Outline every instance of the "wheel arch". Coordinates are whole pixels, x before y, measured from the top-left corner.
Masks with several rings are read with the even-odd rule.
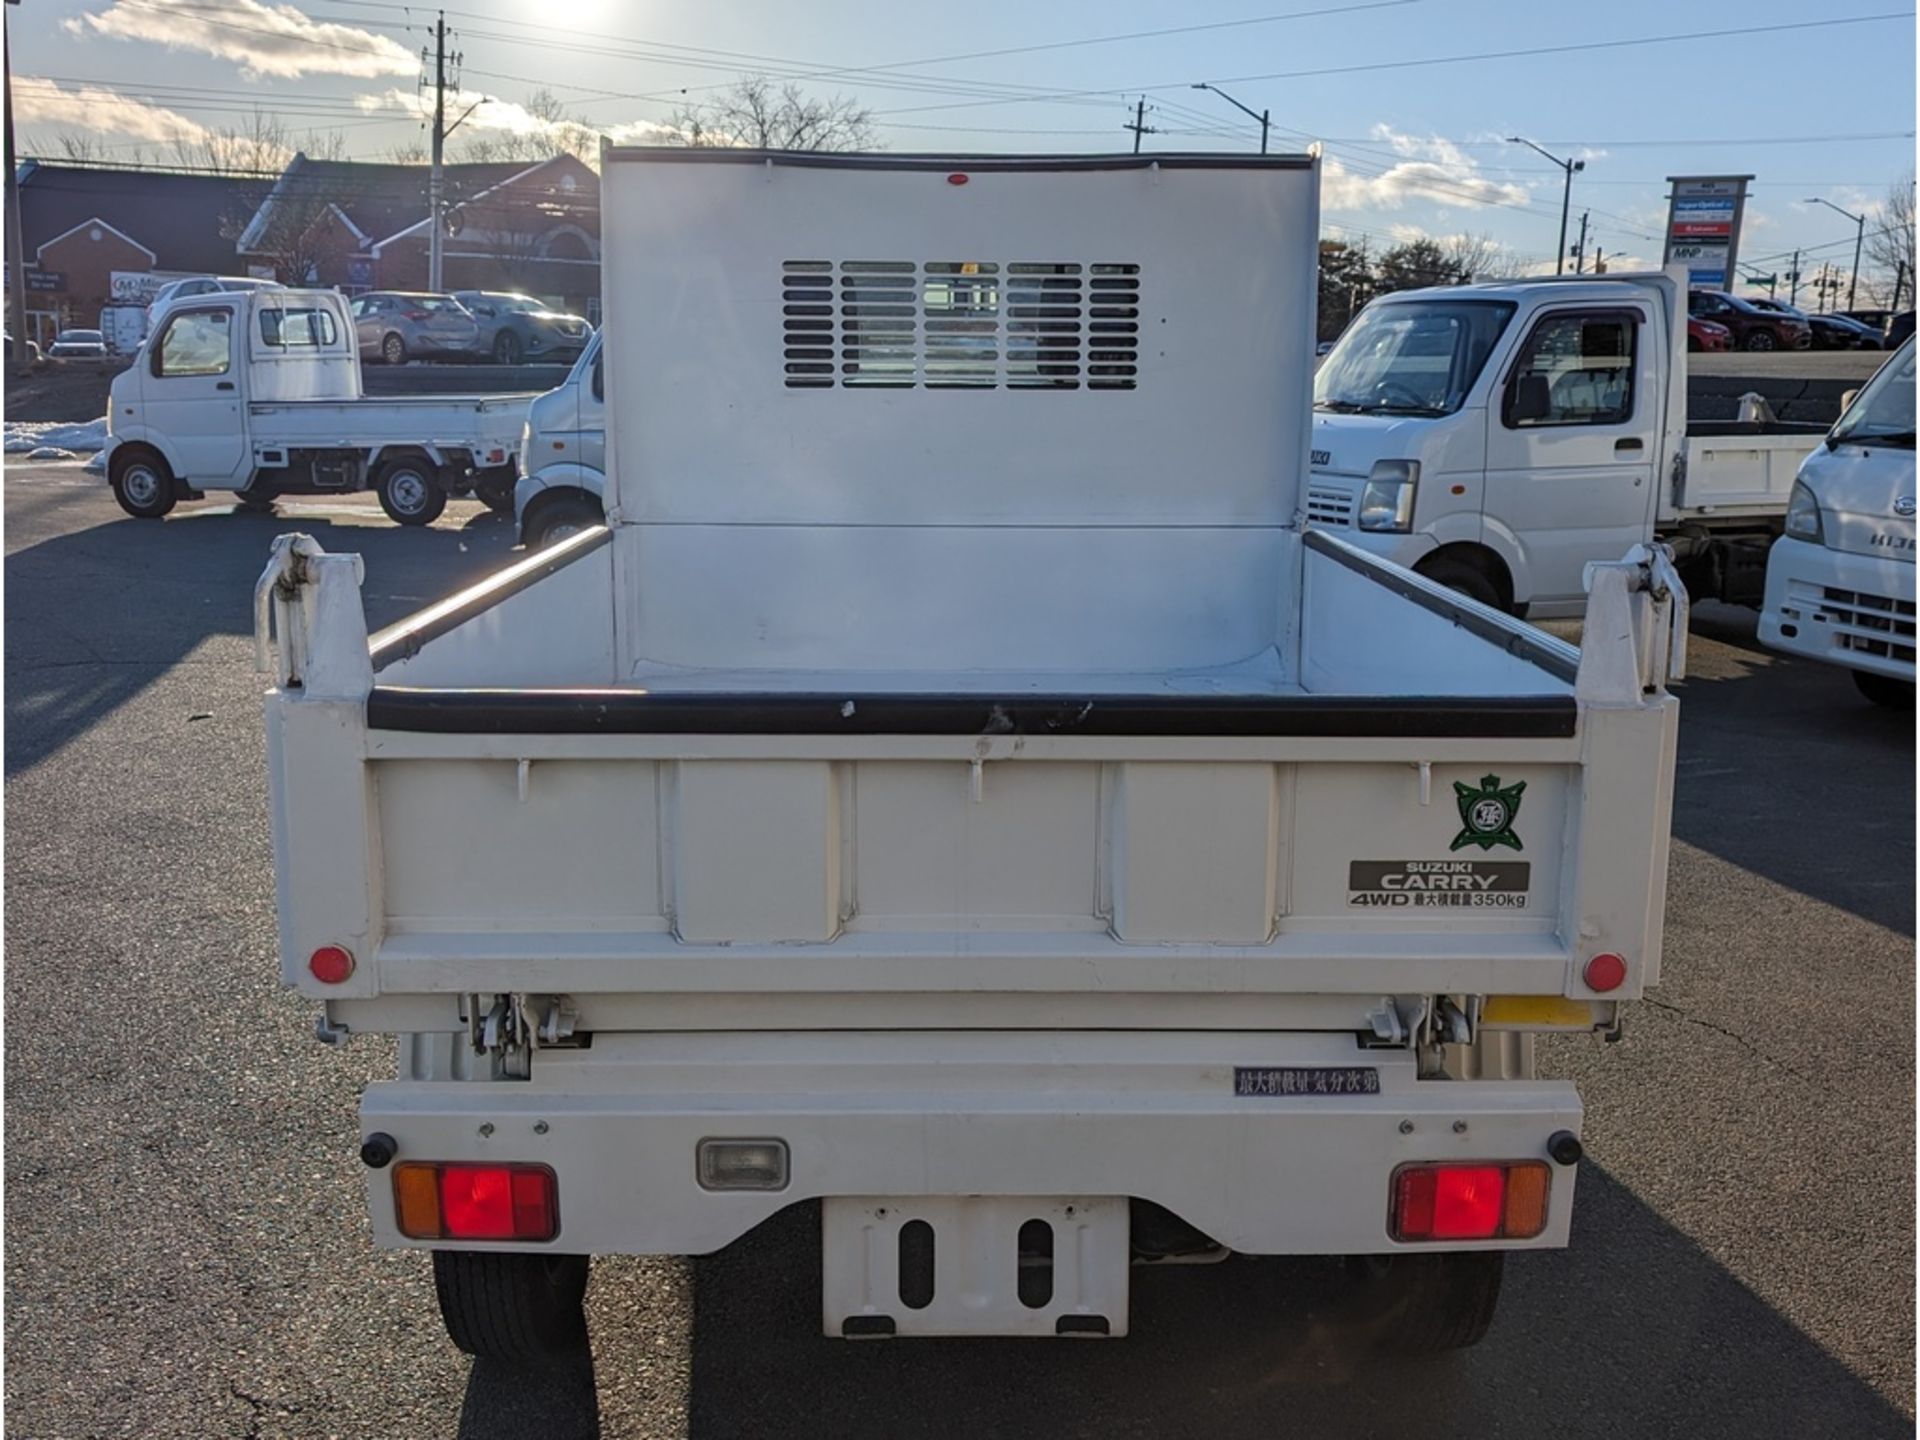
[[[1519,598],[1516,594],[1515,575],[1505,559],[1495,550],[1481,542],[1457,541],[1441,545],[1420,558],[1414,567],[1417,573],[1425,574],[1432,565],[1450,562],[1468,565],[1486,577],[1499,593],[1503,608],[1511,610]]]

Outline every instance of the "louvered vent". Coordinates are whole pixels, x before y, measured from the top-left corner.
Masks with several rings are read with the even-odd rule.
[[[902,388],[1133,389],[1138,379],[1140,293],[1139,266],[1119,263],[952,261],[787,261],[782,268],[785,382],[791,388]]]

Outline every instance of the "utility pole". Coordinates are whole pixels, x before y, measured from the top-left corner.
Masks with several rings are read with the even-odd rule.
[[[1261,126],[1261,137],[1260,154],[1268,153],[1270,122],[1270,110],[1265,109],[1257,113],[1208,82],[1194,83],[1191,88],[1210,91],[1234,106],[1253,119],[1257,120]]]
[[[1578,244],[1575,249],[1576,265],[1576,274],[1584,273],[1584,264],[1590,212],[1583,211]]]
[[[1564,274],[1564,263],[1568,252],[1567,234],[1570,211],[1570,193],[1572,176],[1577,172],[1584,170],[1584,161],[1571,159],[1563,160],[1554,156],[1529,140],[1517,136],[1508,138],[1509,143],[1519,143],[1525,145],[1564,170],[1565,176],[1563,195],[1563,206],[1556,259],[1556,275]]]
[[[1854,308],[1856,298],[1858,278],[1864,238],[1865,215],[1854,215],[1829,201],[1816,197],[1811,197],[1804,203],[1816,203],[1824,205],[1856,223],[1856,246],[1853,263],[1852,276],[1849,287],[1849,309]]]
[[[427,289],[437,292],[442,288],[444,240],[443,193],[443,161],[445,134],[445,91],[446,23],[443,11],[438,13],[434,33],[434,107],[431,138],[431,165],[429,187],[429,248]]]
[[[6,214],[5,248],[8,253],[13,332],[12,362],[23,368],[28,361],[24,239],[17,184],[17,160],[15,152],[10,57],[10,30],[0,37],[0,66],[4,66],[5,99],[4,128],[4,199]],[[20,0],[5,0],[9,7]]]
[[[1796,249],[1793,253],[1791,268],[1788,274],[1790,285],[1789,305],[1793,305],[1797,298],[1797,290],[1801,279],[1800,260],[1800,250]]]
[[[1157,128],[1148,126],[1144,124],[1145,102],[1143,96],[1137,101],[1134,121],[1123,124],[1122,128],[1133,131],[1133,153],[1138,154],[1141,150],[1141,142],[1144,134],[1157,133]]]

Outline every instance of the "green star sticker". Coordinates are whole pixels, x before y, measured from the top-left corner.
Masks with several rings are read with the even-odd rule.
[[[1520,851],[1522,843],[1512,829],[1526,784],[1524,780],[1502,789],[1498,775],[1483,776],[1479,789],[1456,780],[1454,787],[1463,827],[1451,843],[1450,850],[1458,850],[1471,844],[1479,846],[1484,852],[1498,845]]]

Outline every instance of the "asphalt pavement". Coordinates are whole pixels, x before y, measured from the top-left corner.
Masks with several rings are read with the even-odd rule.
[[[1136,1271],[1132,1337],[1118,1342],[843,1342],[818,1336],[817,1212],[802,1206],[713,1258],[597,1261],[589,1294],[592,1358],[540,1376],[469,1364],[442,1337],[424,1256],[372,1251],[355,1148],[357,1091],[393,1064],[377,1039],[330,1050],[312,1041],[312,1010],[278,988],[259,691],[250,648],[249,590],[275,532],[297,528],[363,556],[373,623],[396,619],[508,560],[511,527],[462,502],[424,532],[394,528],[370,501],[284,502],[278,519],[189,503],[161,523],[128,520],[76,466],[6,467],[5,1433],[19,1437],[1120,1436],[1164,1437],[1511,1436],[1861,1437],[1912,1435],[1914,1407],[1914,721],[1867,707],[1843,673],[1761,652],[1750,613],[1709,605],[1697,614],[1682,716],[1664,982],[1611,1047],[1585,1038],[1544,1047],[1543,1068],[1578,1081],[1587,1102],[1587,1144],[1571,1249],[1514,1259],[1496,1326],[1478,1350],[1440,1361],[1390,1365],[1364,1355],[1330,1263],[1270,1261]]]

